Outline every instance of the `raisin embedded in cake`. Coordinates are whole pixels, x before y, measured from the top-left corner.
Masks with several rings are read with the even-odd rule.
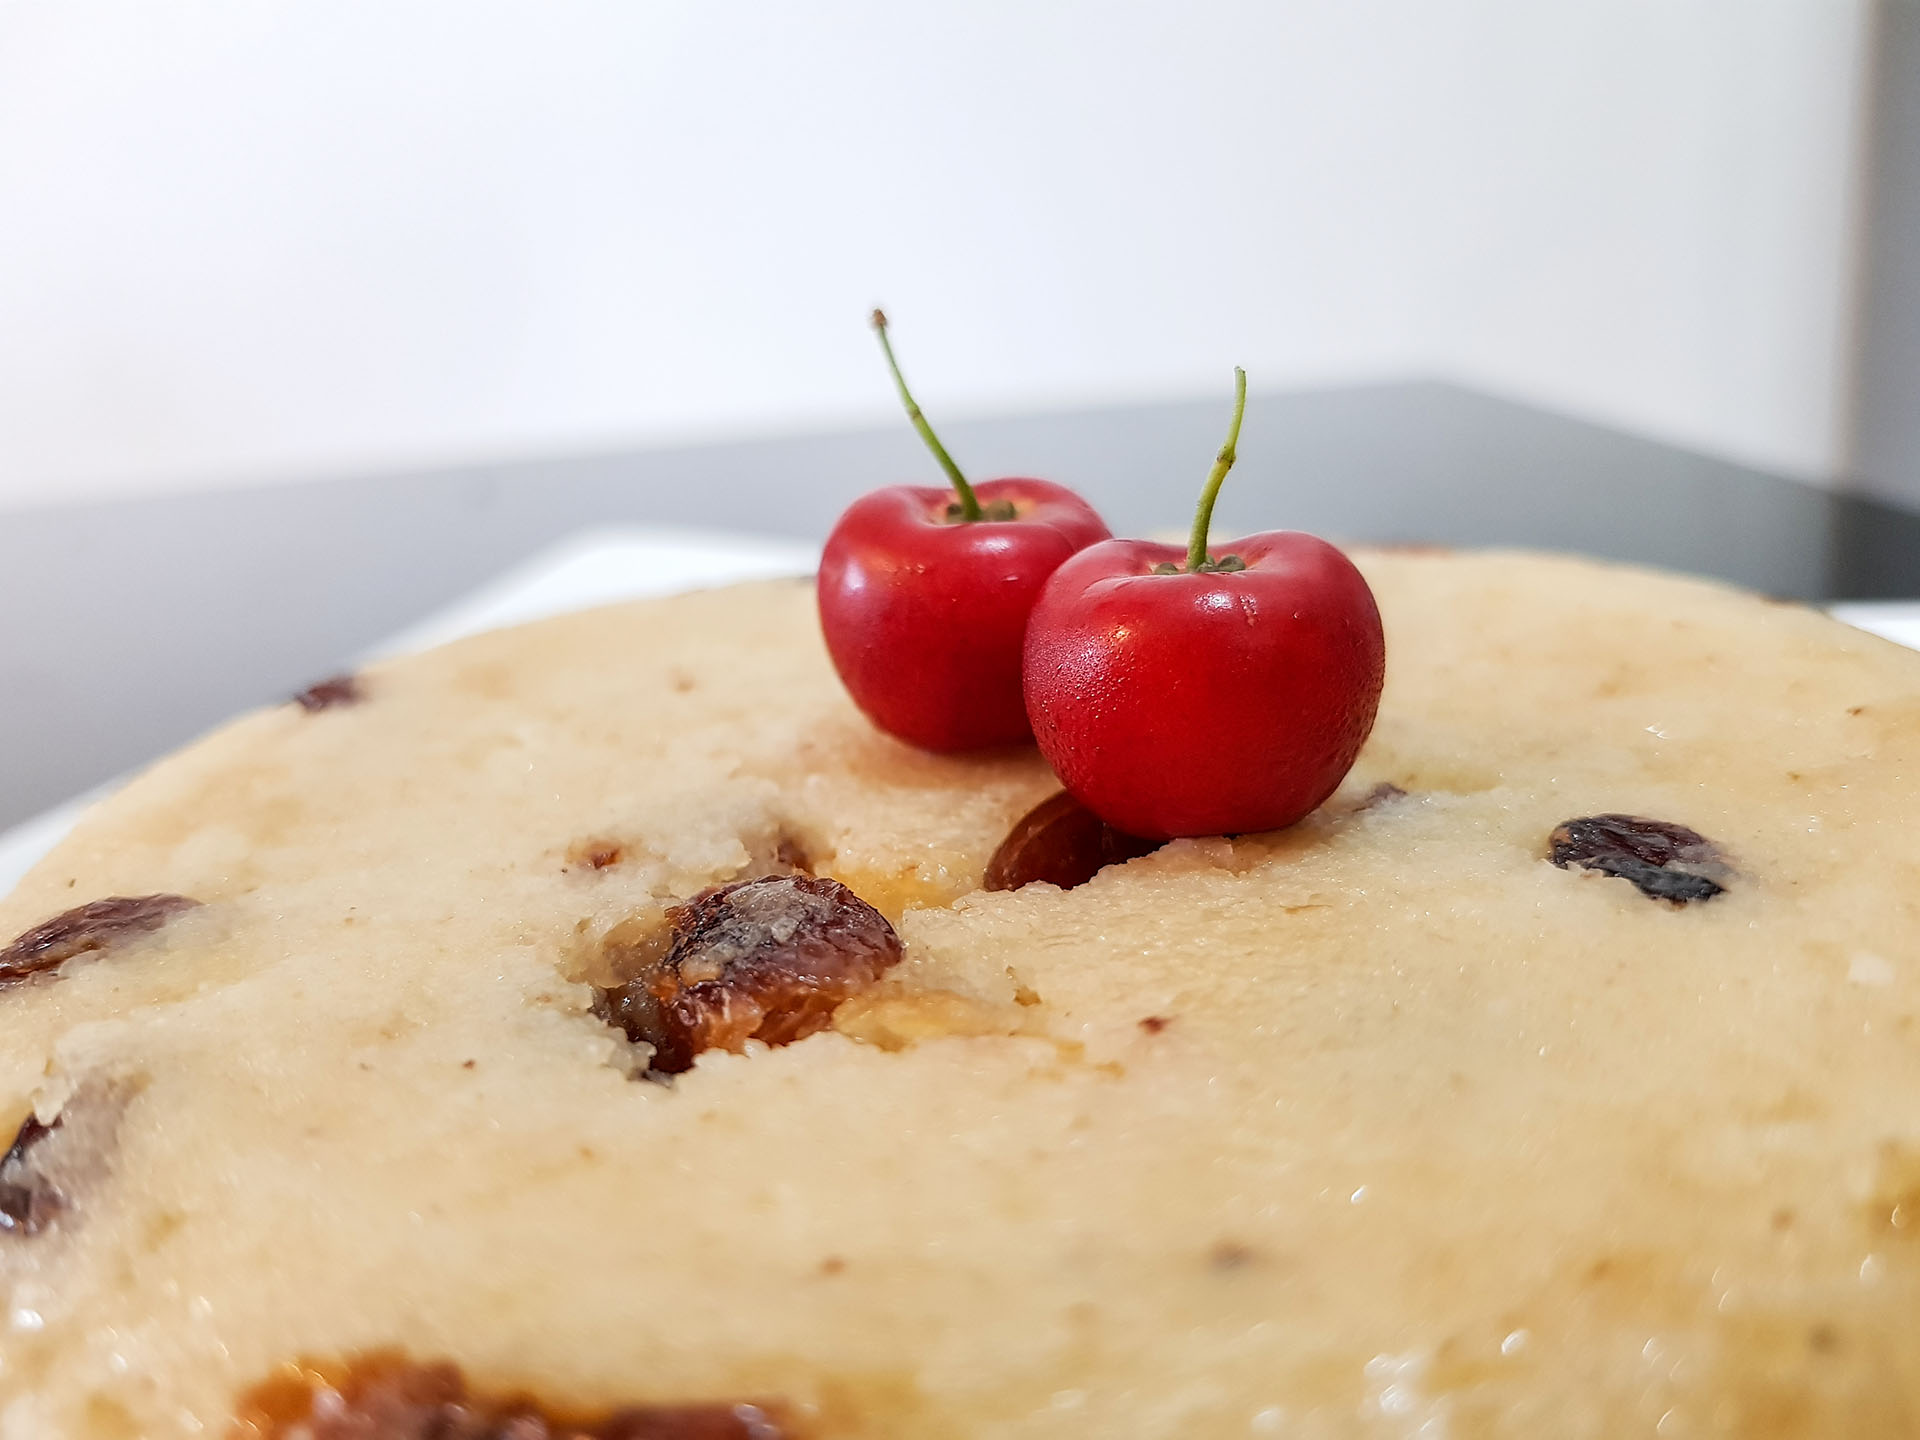
[[[365,699],[365,690],[359,678],[351,674],[340,674],[317,682],[293,696],[293,701],[309,713],[358,704]]]
[[[1063,790],[1040,804],[1017,821],[988,862],[981,883],[985,890],[1016,890],[1029,883],[1045,882],[1067,890],[1085,883],[1103,868],[1154,852],[1166,842],[1142,839],[1114,829]]]
[[[0,1157],[0,1231],[24,1235],[37,1235],[65,1205],[65,1198],[40,1166],[41,1155],[60,1122],[45,1124],[30,1115],[20,1126],[9,1148]]]
[[[616,964],[636,972],[599,996],[600,1013],[633,1041],[653,1046],[652,1070],[666,1074],[684,1072],[705,1049],[741,1050],[749,1039],[782,1046],[825,1029],[838,1005],[872,984],[901,957],[899,937],[885,918],[839,882],[799,874],[742,881],[713,889],[666,913],[670,936],[662,954],[647,953],[656,946],[615,958]]]
[[[1677,823],[1624,814],[1605,814],[1565,821],[1550,836],[1549,860],[1560,869],[1575,866],[1629,881],[1649,898],[1680,904],[1711,899],[1723,892],[1733,872],[1719,848],[1696,831]]]
[[[0,987],[52,969],[77,956],[104,950],[126,938],[156,931],[174,916],[197,906],[200,902],[177,894],[153,894],[134,897],[114,896],[77,906],[31,928],[0,950]]]

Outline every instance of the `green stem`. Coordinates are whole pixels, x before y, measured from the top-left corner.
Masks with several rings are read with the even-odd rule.
[[[947,475],[959,498],[960,518],[964,521],[976,521],[982,519],[983,511],[974,491],[935,434],[911,394],[892,350],[887,331],[888,321],[883,311],[874,309],[872,321],[910,421]]]
[[[1246,377],[1244,369],[1235,367],[1236,398],[1231,422],[1226,440],[1220,451],[1202,493],[1193,525],[1185,569],[1189,572],[1197,572],[1209,565],[1207,543],[1212,514],[1217,496],[1225,477],[1235,463],[1237,443],[1244,413],[1246,397]]]

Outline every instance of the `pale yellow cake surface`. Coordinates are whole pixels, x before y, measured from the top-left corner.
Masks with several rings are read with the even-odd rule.
[[[90,1440],[226,1435],[235,1395],[287,1360],[396,1348],[568,1404],[782,1396],[823,1440],[1295,1437],[1901,1436],[1920,1429],[1920,658],[1806,611],[1671,577],[1542,557],[1361,554],[1388,627],[1389,679],[1377,732],[1337,797],[1289,833],[1178,843],[1069,891],[978,892],[982,866],[1012,821],[1056,787],[1036,754],[934,759],[874,734],[832,678],[805,584],[760,585],[613,608],[482,637],[368,672],[365,703],[311,714],[291,705],[246,717],[159,766],[103,806],[0,907],[0,941],[87,899],[175,891],[205,903],[157,933],[0,992],[0,1145],[32,1108],[111,1107],[118,1128],[72,1210],[39,1235],[0,1234],[0,1438]],[[840,1028],[781,1049],[707,1055],[671,1086],[628,1078],[624,1044],[588,1010],[598,936],[763,862],[782,834],[898,920],[907,955],[880,995],[849,1003]],[[1728,892],[1680,909],[1543,857],[1558,822],[1608,811],[1691,825],[1732,857]],[[611,842],[622,858],[596,872],[580,847]],[[1363,805],[1382,781],[1407,797]]]

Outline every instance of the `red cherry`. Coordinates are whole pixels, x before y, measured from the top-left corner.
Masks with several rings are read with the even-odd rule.
[[[1209,558],[1205,542],[1213,501],[1233,458],[1244,402],[1244,373],[1239,371],[1233,426],[1202,499],[1190,547],[1112,540],[1082,551],[1054,572],[1033,611],[1025,645],[1025,695],[1036,739],[1068,791],[1115,829],[1146,838],[1255,832],[1293,824],[1325,800],[1344,777],[1373,726],[1384,677],[1384,638],[1376,603],[1362,575],[1338,549],[1308,534],[1277,531],[1248,537],[1219,559]]]
[[[852,698],[879,728],[925,749],[951,751],[1024,741],[1031,735],[1022,689],[1022,646],[1030,611],[1048,577],[1076,551],[1110,534],[1086,501],[1066,488],[1036,479],[1000,479],[976,488],[983,503],[1010,502],[1017,518],[954,523],[946,519],[953,492],[929,487],[892,486],[863,496],[843,514],[827,541],[816,582],[822,627],[832,660]]]
[[[1073,553],[1111,535],[1095,511],[1073,491],[1040,479],[1007,478],[970,487],[934,436],[892,365],[911,419],[953,480],[953,489],[895,486],[869,493],[844,511],[827,540],[818,574],[817,593],[823,633],[834,665],[855,702],[879,728],[927,750],[956,751],[1024,741],[1031,735],[1022,689],[1022,647],[1030,610],[1049,575]],[[874,321],[892,366],[883,315],[876,311]]]

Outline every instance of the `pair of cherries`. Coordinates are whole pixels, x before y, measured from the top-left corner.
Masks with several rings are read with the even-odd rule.
[[[1384,678],[1384,640],[1376,603],[1363,577],[1340,550],[1304,532],[1249,535],[1218,557],[1207,548],[1211,514],[1220,485],[1233,464],[1245,401],[1245,373],[1239,370],[1230,432],[1204,488],[1188,547],[1114,538],[1095,510],[1074,491],[1039,479],[1010,478],[969,485],[915,404],[892,352],[882,312],[873,321],[909,418],[950,479],[951,489],[893,485],[860,498],[842,515],[826,543],[818,578],[818,604],[829,654],[854,701],[879,728],[929,751],[956,752],[1035,740],[1069,793],[1114,829],[1147,839],[1263,831],[1292,824],[1323,802],[1344,777],[1372,727]]]

